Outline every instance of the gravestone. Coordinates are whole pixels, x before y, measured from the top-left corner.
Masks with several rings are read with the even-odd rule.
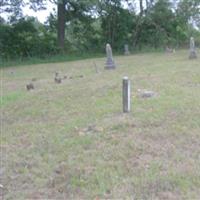
[[[106,46],[106,50],[107,58],[105,69],[115,69],[116,67],[115,63],[114,62],[112,53],[112,49],[110,45],[111,44],[107,44]]]
[[[193,37],[191,37],[190,40],[190,50],[189,59],[196,59],[197,58],[197,54],[195,46],[195,42]]]
[[[175,49],[169,48],[168,45],[165,49],[165,52],[168,53],[175,53]]]
[[[124,55],[130,55],[129,47],[128,44],[125,44],[124,47]]]
[[[130,90],[130,79],[129,81],[128,77],[123,77],[122,86],[122,98],[123,108],[123,112],[126,113],[130,112],[130,101],[131,97]]]
[[[61,77],[60,77],[58,72],[55,72],[55,77],[54,80],[56,84],[57,82],[59,85],[62,81]]]
[[[96,62],[94,62],[94,65],[96,73],[99,73],[99,70],[97,64],[96,66]]]
[[[30,83],[26,85],[26,89],[29,91],[30,90],[34,90],[34,86],[33,83]]]
[[[153,91],[147,90],[138,89],[137,92],[138,92],[138,96],[142,98],[149,98],[158,96],[158,94],[157,93]]]

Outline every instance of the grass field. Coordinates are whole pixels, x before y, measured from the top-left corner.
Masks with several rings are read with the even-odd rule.
[[[172,200],[183,199],[200,199],[200,59],[194,60],[188,60],[188,51],[181,51],[174,54],[153,53],[114,57],[118,68],[112,71],[104,71],[105,58],[101,58],[70,62],[1,68],[2,87],[1,110],[1,152],[0,191],[4,199],[118,199],[122,198],[133,199],[168,199]],[[131,79],[132,91],[131,113],[127,114],[122,113],[121,87],[122,79],[126,74]],[[152,90],[158,93],[157,97],[146,99],[137,96],[137,89],[145,89]],[[64,80],[61,84],[54,84],[54,71],[73,78]],[[35,89],[27,92],[25,86],[33,78],[37,79],[34,83]],[[94,60],[101,73],[95,73]]]

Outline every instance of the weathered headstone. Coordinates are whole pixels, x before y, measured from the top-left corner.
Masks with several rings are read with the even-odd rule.
[[[58,72],[55,72],[55,77],[54,80],[56,84],[57,82],[59,85],[62,81],[61,77],[60,77]]]
[[[142,98],[149,98],[158,96],[158,94],[156,92],[148,90],[143,90],[145,89],[141,90],[143,89],[138,89],[137,92],[138,92],[138,96]]]
[[[30,90],[34,90],[34,86],[33,83],[30,83],[26,85],[26,89],[29,91]]]
[[[131,98],[130,89],[130,79],[129,81],[128,77],[123,77],[122,87],[122,91],[123,99],[122,98],[123,104],[123,112],[126,113],[130,112],[130,96]]]
[[[189,59],[196,59],[197,58],[197,54],[195,46],[195,42],[193,37],[191,37],[190,40],[190,50]]]
[[[175,49],[169,48],[168,45],[165,49],[165,52],[168,53],[175,53]]]
[[[106,46],[106,50],[107,58],[105,69],[115,69],[116,67],[115,63],[114,62],[112,53],[112,49],[110,45],[111,44],[107,44]]]
[[[124,55],[130,55],[129,47],[128,44],[125,44],[124,47]]]
[[[97,66],[95,61],[94,60],[94,65],[96,73],[100,73],[99,72],[98,66]]]

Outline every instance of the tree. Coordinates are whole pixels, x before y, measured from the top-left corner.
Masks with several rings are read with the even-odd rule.
[[[98,51],[104,48],[104,44],[108,42],[112,45],[113,49],[118,51],[121,50],[125,43],[133,44],[134,49],[140,49],[145,46],[158,48],[167,45],[180,45],[184,43],[190,35],[194,34],[199,37],[194,27],[200,26],[200,0],[179,0],[175,5],[172,0],[29,0],[0,0],[0,11],[10,13],[10,20],[8,24],[0,17],[1,33],[6,39],[10,37],[19,39],[20,45],[14,42],[12,44],[19,45],[11,49],[12,50],[17,50],[16,55],[30,56],[35,55],[40,55],[43,50],[45,55],[57,52],[53,45],[60,48],[61,52],[65,51],[72,52],[77,51],[81,52],[86,51]],[[57,12],[51,13],[47,22],[38,29],[33,22],[29,21],[25,18],[23,20],[23,6],[28,6],[35,11],[46,8],[49,1],[53,2],[57,7]],[[30,26],[32,22],[37,31],[32,33],[25,28]],[[16,25],[23,24],[16,34],[12,35]],[[42,45],[38,49],[33,45],[33,41],[38,44],[39,40]],[[8,54],[12,54],[9,47],[13,46],[10,45],[3,48],[8,50]],[[6,45],[3,39],[0,46]]]
[[[178,16],[182,18],[182,20],[186,23],[190,20],[195,20],[195,18],[198,18],[199,20],[200,14],[200,1],[198,0],[180,0],[179,4],[178,2],[178,7],[176,11]]]
[[[57,13],[58,21],[57,25],[58,23],[57,32],[58,46],[63,50],[64,50],[65,38],[65,20],[66,22],[65,15],[65,7],[67,2],[64,0],[63,1],[59,1],[57,5]]]
[[[62,51],[63,49],[64,51],[65,37],[65,26],[66,22],[70,22],[72,19],[77,18],[83,21],[83,20],[88,19],[88,15],[94,5],[95,0],[86,0],[82,1],[78,0],[48,0],[57,5],[57,35],[58,45]],[[9,1],[4,0],[0,0],[0,4],[2,9],[2,11],[12,13],[13,19],[11,22],[15,21],[14,20],[14,19],[18,19],[18,16],[22,17],[22,7],[26,5],[27,5],[32,9],[36,11],[41,9],[45,9],[46,7],[47,0],[30,0],[29,3],[25,3],[25,1],[21,0],[7,0]]]
[[[33,57],[31,56],[43,57],[54,54],[57,52],[56,43],[56,38],[50,33],[45,29],[44,25],[37,21],[37,19],[32,17],[28,17],[26,18],[21,18],[18,22],[11,25],[7,24],[0,24],[0,57],[3,58],[7,59],[16,58]]]
[[[130,31],[133,25],[133,19],[132,21],[133,16],[129,10],[124,8],[123,5],[122,1],[118,0],[104,0],[98,2],[98,6],[99,20],[101,21],[102,37],[102,41],[103,43],[107,42],[111,44],[113,48],[114,49],[119,50],[123,47],[125,43],[130,42]]]

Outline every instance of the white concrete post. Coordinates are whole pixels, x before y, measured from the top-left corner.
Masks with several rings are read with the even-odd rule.
[[[131,97],[130,90],[130,79],[129,81],[128,77],[123,77],[122,93],[123,97],[123,112],[126,113],[130,112],[130,95]]]

